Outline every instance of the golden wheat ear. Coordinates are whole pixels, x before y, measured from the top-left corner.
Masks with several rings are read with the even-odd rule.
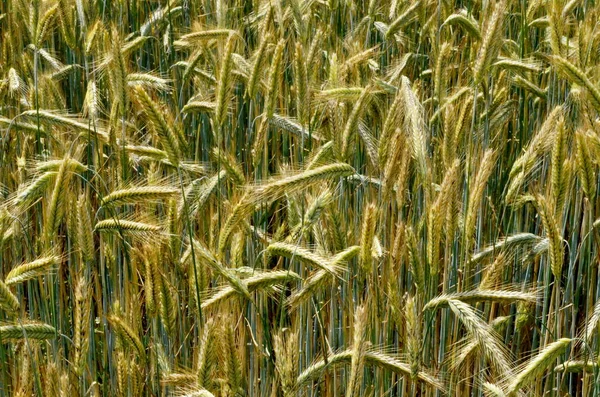
[[[179,190],[173,187],[165,186],[138,186],[125,189],[115,190],[108,195],[103,197],[101,201],[101,206],[105,207],[122,205],[127,204],[137,204],[146,201],[155,201],[169,198],[177,194]]]
[[[524,367],[512,378],[507,378],[507,394],[512,395],[528,385],[544,373],[550,365],[554,364],[559,356],[562,355],[572,340],[568,338],[562,338],[555,342],[551,343],[547,346],[536,356],[526,363]]]
[[[444,304],[448,306],[461,322],[467,331],[470,337],[477,341],[478,345],[482,350],[486,358],[494,368],[497,374],[512,374],[512,368],[509,361],[509,355],[505,345],[501,343],[498,336],[489,325],[482,320],[477,311],[467,304],[457,299],[443,299]],[[424,311],[438,307],[438,301],[434,300],[424,306]]]
[[[146,357],[146,350],[137,332],[127,323],[125,319],[120,316],[115,314],[112,314],[106,317],[108,321],[115,331],[124,345],[136,352],[139,358],[144,361]]]
[[[281,387],[284,397],[290,397],[295,396],[295,382],[298,375],[299,353],[299,346],[298,333],[293,331],[285,330],[275,334],[273,338],[273,347],[276,359],[275,366],[278,374]]]
[[[60,263],[60,258],[57,256],[49,256],[47,257],[43,257],[33,261],[19,265],[12,269],[7,275],[5,279],[6,285],[10,285],[20,283],[46,274],[55,266]]]
[[[142,86],[137,85],[134,89],[140,108],[146,116],[151,127],[158,137],[164,150],[167,154],[169,160],[174,167],[179,166],[182,156],[179,140],[175,132],[154,100],[150,96]]]
[[[5,283],[0,279],[0,307],[10,310],[16,313],[20,307],[20,303],[17,297],[13,294]]]

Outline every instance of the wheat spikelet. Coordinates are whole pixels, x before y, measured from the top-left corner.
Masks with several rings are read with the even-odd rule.
[[[174,335],[177,318],[177,307],[176,296],[173,290],[174,289],[164,275],[158,273],[154,279],[155,283],[155,290],[158,289],[158,294],[156,295],[158,299],[160,310],[160,317],[164,327],[169,335]]]
[[[495,165],[495,153],[491,150],[487,150],[484,154],[478,171],[471,185],[469,193],[469,200],[465,218],[465,237],[469,242],[475,230],[475,224],[480,207],[485,187]]]
[[[342,135],[341,158],[346,159],[350,154],[348,150],[350,146],[350,139],[352,134],[356,128],[360,117],[363,111],[365,111],[368,104],[368,101],[370,96],[370,92],[369,88],[363,89],[350,114],[344,128]]]
[[[600,322],[600,300],[594,306],[591,314],[587,317],[587,321],[582,331],[581,338],[585,338],[586,342],[590,342],[596,332],[596,328]]]
[[[145,296],[146,309],[152,316],[156,315],[157,309],[157,299],[158,291],[156,291],[155,287],[157,283],[156,279],[160,276],[158,269],[155,263],[154,263],[146,257],[142,259],[144,264],[144,271],[145,275],[144,280],[144,298]]]
[[[131,232],[148,233],[155,232],[159,232],[162,228],[159,226],[141,222],[132,221],[121,219],[108,219],[97,222],[94,228],[95,231],[116,231],[121,230]]]
[[[287,333],[288,334],[278,333],[273,337],[274,346],[273,346],[276,358],[275,366],[280,380],[284,397],[289,397],[297,395],[294,393],[295,381],[297,376],[298,358],[299,354],[298,349],[298,336],[297,332]]]
[[[413,296],[408,296],[405,303],[405,333],[407,336],[407,348],[411,372],[411,377],[413,381],[416,380],[420,370],[421,364],[421,325],[418,311],[415,299]]]
[[[196,375],[196,379],[199,385],[207,388],[211,380],[210,375],[214,357],[214,348],[211,342],[213,337],[213,320],[209,319],[204,325],[201,339],[199,345],[197,370]]]
[[[177,189],[166,186],[139,186],[130,188],[117,190],[112,192],[108,195],[103,197],[100,204],[105,207],[108,206],[115,206],[127,204],[135,204],[144,201],[154,201],[168,198],[178,193]]]
[[[114,105],[119,112],[122,119],[125,118],[129,100],[127,88],[127,66],[124,55],[125,48],[122,43],[116,27],[113,27],[112,38],[113,41],[111,49],[110,57],[106,59],[107,65],[110,65],[109,72],[112,92],[115,103]]]
[[[322,145],[312,157],[306,166],[306,171],[311,170],[317,168],[322,165],[329,163],[333,158],[334,154],[333,151],[334,141],[329,141]]]
[[[506,395],[502,389],[498,386],[494,384],[487,382],[483,382],[483,387],[486,397],[505,397]]]
[[[146,351],[144,346],[141,340],[136,332],[126,323],[124,319],[119,316],[115,314],[107,315],[107,319],[124,345],[128,346],[133,349],[137,352],[138,356],[141,360],[145,360],[146,355]]]
[[[53,266],[57,265],[60,261],[60,258],[56,256],[48,256],[37,259],[34,261],[19,265],[12,269],[6,276],[5,281],[6,285],[12,285],[36,278],[49,272]]]
[[[400,135],[399,130],[396,125],[399,115],[399,110],[401,109],[403,97],[397,92],[391,105],[387,112],[384,122],[379,142],[378,154],[379,164],[386,164],[388,161],[388,156],[390,152],[395,153],[397,146],[394,139],[392,137],[393,134]],[[394,143],[390,148],[390,141]]]
[[[89,210],[89,204],[84,195],[82,193],[77,202],[77,234],[80,240],[78,240],[83,257],[87,261],[91,261],[94,259],[95,247],[94,248],[93,230]]]
[[[223,344],[223,350],[225,362],[225,373],[227,385],[230,393],[234,395],[238,394],[242,385],[242,379],[241,366],[238,351],[236,340],[236,330],[228,325],[225,320],[223,323],[223,337],[221,341]]]
[[[494,253],[520,246],[533,246],[543,241],[544,239],[536,234],[528,233],[518,233],[499,240],[493,244],[486,247],[477,253],[471,256],[471,263],[477,263],[493,255]]]
[[[174,6],[170,4],[159,8],[152,12],[145,23],[140,27],[140,35],[143,37],[149,35],[153,29],[159,29],[166,19],[176,18],[178,14],[181,14],[184,8],[180,6]]]
[[[475,340],[468,341],[464,346],[463,345],[457,353],[455,359],[454,356],[450,366],[451,370],[456,370],[461,368],[461,367],[472,352],[478,350],[478,342],[479,341]],[[502,333],[506,326],[509,318],[505,316],[503,317],[498,317],[489,323],[495,332]]]
[[[462,301],[455,299],[444,299],[444,304],[446,304],[458,318],[465,327],[470,336],[476,340],[486,357],[498,374],[512,374],[512,368],[509,362],[508,357],[507,349],[499,340],[497,336],[487,323],[485,323],[471,307]],[[437,307],[438,303],[435,300],[425,305],[424,310]]]
[[[561,363],[552,370],[555,372],[580,373],[581,372],[589,373],[593,373],[598,370],[598,364],[592,361],[572,360]]]
[[[191,100],[180,110],[185,113],[194,112],[200,112],[211,113],[215,111],[217,107],[217,103],[213,102],[203,101],[197,101]]]
[[[137,86],[141,86],[148,89],[153,89],[158,91],[167,92],[171,89],[169,85],[170,81],[150,73],[129,73],[126,77],[126,81],[128,86],[133,87]]]
[[[251,214],[254,208],[252,205],[247,202],[247,197],[245,194],[234,207],[232,211],[219,233],[218,246],[218,252],[223,253],[229,240],[232,235],[237,229],[245,218]]]
[[[361,231],[361,250],[359,258],[360,258],[360,264],[362,269],[365,274],[369,274],[372,270],[372,264],[373,260],[372,255],[373,240],[375,236],[376,228],[376,224],[378,216],[375,204],[368,204],[364,212]]]
[[[563,206],[566,195],[566,188],[568,184],[568,181],[566,177],[564,164],[566,156],[567,144],[567,132],[563,120],[560,120],[556,128],[557,128],[556,136],[552,152],[551,174],[552,190],[551,189],[557,215],[560,214]]]
[[[33,35],[33,40],[36,47],[39,47],[42,42],[46,39],[49,33],[53,30],[55,23],[56,16],[63,13],[64,9],[64,1],[59,2],[61,3],[57,3],[51,7],[47,9],[39,20],[37,24],[36,29]],[[75,42],[71,41],[71,45]]]
[[[274,113],[272,118],[269,120],[269,124],[274,127],[279,128],[285,131],[295,135],[301,138],[308,139],[313,139],[319,141],[323,139],[322,137],[314,133],[310,132],[297,123],[293,120],[288,117],[282,116],[278,114]]]
[[[178,139],[175,133],[167,121],[157,105],[148,94],[143,87],[138,85],[134,89],[138,101],[142,110],[148,119],[152,128],[159,138],[162,145],[167,154],[169,160],[173,166],[178,166],[182,157]]]
[[[238,162],[235,157],[226,152],[222,151],[217,148],[213,148],[212,155],[215,160],[223,166],[226,171],[226,175],[228,175],[237,185],[241,186],[245,184],[246,178],[244,174],[241,166]]]
[[[303,48],[300,43],[296,43],[294,58],[294,67],[295,85],[297,86],[296,95],[296,103],[298,118],[300,125],[307,125],[309,114],[309,105],[310,97],[308,79],[307,65],[304,58]]]
[[[4,307],[5,309],[10,310],[14,312],[18,311],[20,307],[19,299],[13,294],[5,283],[0,279],[0,307]]]
[[[275,285],[284,283],[293,280],[301,280],[301,277],[297,274],[291,271],[271,271],[267,272],[261,272],[246,279],[240,281],[249,292],[253,292],[266,289]],[[228,286],[218,290],[210,297],[202,302],[202,309],[206,309],[215,305],[228,299],[236,294],[241,294],[234,287]]]
[[[549,252],[550,264],[554,277],[558,280],[560,280],[562,271],[563,259],[563,240],[557,224],[555,216],[547,199],[541,196],[537,196],[535,201],[537,210],[540,215],[544,229],[549,241]]]
[[[182,62],[181,65],[185,67],[183,73],[182,80],[184,83],[188,83],[193,74],[196,70],[200,71],[201,70],[196,68],[203,58],[205,54],[205,49],[201,47],[193,52],[190,56],[189,61],[185,63],[185,66]],[[210,81],[214,80],[214,78],[212,79],[209,78]]]
[[[490,300],[491,301],[511,303],[519,301],[531,303],[535,303],[537,300],[537,294],[517,291],[503,290],[491,290],[478,289],[470,291],[442,295],[432,299],[425,305],[424,310],[433,309],[439,306],[447,305],[450,300],[459,300],[468,303],[473,303]]]
[[[329,366],[333,366],[350,362],[353,355],[351,350],[346,350],[332,355],[328,357],[327,361],[322,360],[315,362],[308,367],[300,374],[296,380],[296,387],[298,388],[310,381],[319,377]],[[395,357],[382,353],[371,351],[367,351],[364,358],[366,364],[376,366],[402,376],[411,376],[410,366],[404,363]],[[439,381],[432,376],[424,372],[419,372],[417,379],[435,389],[442,390],[443,386]]]
[[[502,58],[495,62],[494,62],[492,66],[497,68],[504,69],[512,70],[516,72],[527,73],[539,73],[540,67],[536,64],[532,62],[526,62],[521,60],[517,60],[508,58]]]
[[[446,58],[451,54],[452,46],[448,42],[444,42],[438,50],[437,59],[435,63],[434,76],[434,97],[437,99],[438,103],[442,103],[444,99],[445,93],[445,87],[443,67],[446,61]]]
[[[368,346],[368,342],[366,340],[366,325],[368,313],[367,308],[367,304],[364,304],[355,309],[354,320],[351,366],[350,373],[346,390],[346,395],[351,397],[354,396],[359,395],[364,371],[364,362],[366,350]]]
[[[247,299],[251,299],[250,293],[246,284],[236,276],[228,269],[207,249],[200,244],[194,243],[195,253],[199,259],[203,260],[214,271],[224,278],[235,290]]]
[[[197,380],[195,374],[187,373],[177,373],[171,372],[173,373],[165,373],[161,374],[161,385],[166,386],[191,387],[195,385]]]
[[[268,45],[270,41],[270,35],[265,35],[267,36],[263,36],[259,47],[257,51],[256,51],[254,64],[253,64],[251,73],[248,79],[247,90],[247,95],[251,98],[255,97],[260,80],[261,71],[262,65],[264,61],[264,55]]]
[[[597,111],[600,111],[600,91],[589,79],[584,72],[566,59],[565,59],[560,56],[551,56],[551,60],[561,74],[571,81],[583,87],[585,87],[590,95],[590,100]]]
[[[458,25],[471,35],[474,39],[479,40],[481,39],[481,34],[479,26],[477,21],[472,16],[468,15],[468,11],[463,9],[447,17],[440,27],[441,30],[445,26]]]
[[[407,9],[390,24],[385,35],[388,40],[404,26],[410,22],[413,15],[420,7],[422,3],[420,0],[417,0],[408,6]]]
[[[332,203],[333,199],[332,192],[326,189],[311,202],[302,219],[291,231],[291,235],[294,240],[305,233],[309,232],[317,223],[322,213],[326,207]]]
[[[43,136],[47,135],[44,129],[41,125],[38,129],[37,125],[29,123],[16,121],[15,119],[9,119],[4,117],[0,117],[0,125],[6,126],[8,130],[13,129],[19,131],[19,130],[24,131],[35,134],[39,132]]]
[[[49,172],[45,172],[37,177],[28,184],[19,192],[17,194],[14,201],[14,205],[17,207],[26,208],[37,199],[44,194],[48,187],[55,179],[58,173],[53,171]]]
[[[478,53],[473,72],[473,77],[475,85],[479,84],[482,80],[484,75],[496,57],[500,46],[505,9],[506,6],[505,1],[500,1],[495,4],[493,13],[487,22],[485,30]]]
[[[193,181],[185,188],[184,195],[184,199],[179,202],[177,211],[178,215],[178,219],[183,219],[184,213],[184,204],[187,204],[188,210],[187,208],[188,214],[186,215],[193,217],[200,210],[202,210],[217,187],[220,180],[224,179],[227,171],[223,170],[221,172],[214,175],[208,179],[200,178]]]
[[[271,255],[277,255],[292,259],[294,258],[323,270],[331,272],[328,261],[324,258],[308,250],[293,244],[281,242],[274,242],[267,247],[267,252]]]
[[[324,286],[325,284],[334,280],[334,276],[339,277],[342,272],[346,269],[347,262],[360,253],[360,246],[352,246],[337,254],[328,262],[327,269],[322,269],[310,275],[305,281],[302,289],[293,292],[288,298],[287,303],[291,308],[297,308],[301,303],[307,299],[320,288]]]
[[[319,48],[325,35],[324,29],[319,28],[314,35],[310,45],[308,53],[306,57],[306,65],[317,65],[320,64],[314,60],[320,52]],[[316,67],[312,69],[312,73],[309,73],[309,82],[315,79],[316,71]]]
[[[18,73],[14,68],[10,68],[8,72],[8,87],[9,93],[13,96],[26,94],[27,90],[25,84],[21,78]]]
[[[325,102],[333,100],[340,101],[351,101],[356,102],[365,91],[365,87],[338,87],[319,91],[316,95],[316,100]]]
[[[484,275],[479,286],[479,290],[489,290],[493,289],[496,284],[498,280],[502,275],[503,270],[507,263],[507,259],[504,253],[501,252],[491,264],[485,268]]]
[[[225,120],[230,100],[231,99],[229,93],[232,81],[231,77],[232,59],[236,37],[233,33],[229,33],[224,51],[221,67],[219,71],[219,78],[217,86],[216,106],[214,114],[214,128],[218,129],[215,133],[219,142],[221,138],[220,130]]]
[[[350,165],[343,163],[332,163],[334,164],[325,165],[298,173],[294,175],[280,178],[268,183],[254,187],[251,191],[251,198],[253,202],[257,202],[265,200],[272,200],[280,197],[283,193],[290,194],[310,186],[324,180],[331,180],[336,178],[349,176],[354,174],[354,169]]]
[[[54,187],[52,193],[51,199],[48,205],[46,222],[45,225],[45,235],[48,246],[53,239],[63,215],[66,190],[70,180],[69,167],[69,155],[67,155],[61,165],[56,175]]]
[[[272,118],[275,111],[275,107],[278,96],[279,78],[281,71],[285,46],[285,39],[280,39],[273,54],[273,59],[269,72],[267,88],[265,95],[263,115],[252,150],[255,166],[258,164],[266,143],[268,128],[268,121]]]
[[[410,266],[410,270],[412,275],[414,284],[419,291],[422,291],[425,285],[425,277],[424,266],[420,260],[420,256],[419,249],[417,243],[417,239],[412,228],[413,227],[407,227],[405,230],[407,242],[408,258]]]
[[[546,3],[548,19],[548,24],[547,33],[552,51],[555,56],[560,56],[562,52],[561,44],[563,36],[563,32],[565,23],[562,19],[561,14],[561,2],[553,0]]]
[[[73,344],[75,348],[75,351],[73,360],[76,366],[76,369],[80,377],[85,367],[85,361],[89,346],[88,332],[91,309],[91,301],[88,288],[85,282],[85,278],[81,277],[76,284],[74,298],[75,296],[75,310],[73,318],[74,327],[73,332]]]
[[[182,392],[181,397],[215,397],[215,395],[209,391],[204,389],[197,389],[193,388],[191,389],[187,389]]]
[[[447,214],[453,211],[451,203],[453,194],[457,188],[458,180],[458,174],[460,162],[457,158],[446,172],[443,179],[439,194],[430,210],[428,220],[427,259],[433,275],[438,274],[439,270],[439,247],[443,229],[443,222]]]
[[[75,159],[71,158],[64,158],[66,159],[55,160],[51,160],[39,162],[35,164],[35,170],[39,172],[57,172],[60,168],[63,162],[67,162],[67,166],[69,170],[78,173],[82,173],[89,169],[84,165]]]
[[[96,49],[97,43],[105,31],[104,25],[101,19],[98,19],[87,31],[83,44],[84,53],[87,55],[91,55],[92,52]]]
[[[507,392],[510,395],[518,391],[529,384],[543,374],[547,367],[551,365],[565,350],[572,340],[567,338],[562,338],[557,341],[552,343],[547,346],[536,356],[530,360],[518,374],[512,379],[508,378]]]
[[[424,183],[427,179],[427,132],[425,129],[423,114],[423,109],[414,92],[410,86],[410,81],[406,76],[402,76],[401,80],[402,84],[399,94],[401,94],[403,103],[404,127],[409,134],[410,140],[410,145],[413,157],[416,162],[418,171]]]
[[[9,340],[19,340],[24,339],[39,340],[52,339],[56,336],[56,332],[55,328],[47,324],[35,322],[28,322],[30,323],[16,324],[6,324],[0,326],[0,340],[4,341]]]
[[[212,29],[210,30],[206,30],[198,31],[186,34],[181,36],[180,40],[188,42],[195,44],[201,44],[201,43],[216,39],[222,39],[227,38],[231,35],[236,33],[234,31],[227,29]]]
[[[68,7],[67,0],[58,0],[58,11],[60,22],[60,26],[63,37],[67,45],[72,48],[76,48],[76,44],[75,31],[73,24],[71,11]]]
[[[592,201],[596,194],[597,177],[596,172],[596,168],[591,159],[592,157],[587,143],[588,139],[586,134],[580,131],[576,132],[576,155],[577,169],[583,190]]]

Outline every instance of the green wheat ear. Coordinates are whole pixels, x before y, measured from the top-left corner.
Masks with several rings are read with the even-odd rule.
[[[20,340],[24,339],[39,340],[51,339],[57,336],[55,328],[50,325],[42,323],[32,322],[31,323],[17,324],[10,324],[0,325],[0,340],[6,341],[9,340]]]

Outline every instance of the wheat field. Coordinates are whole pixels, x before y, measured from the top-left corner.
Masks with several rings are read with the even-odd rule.
[[[600,257],[599,161],[600,150],[600,4],[587,0],[177,0],[165,1],[3,0],[0,4],[0,397],[17,396],[328,396],[458,396],[600,396]]]

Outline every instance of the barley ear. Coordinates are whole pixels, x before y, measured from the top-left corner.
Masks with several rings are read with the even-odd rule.
[[[363,217],[361,235],[361,248],[360,259],[361,267],[365,275],[371,274],[373,263],[372,248],[376,230],[378,214],[375,204],[371,203],[365,209]]]
[[[514,378],[510,379],[507,387],[508,395],[512,395],[528,385],[544,373],[548,367],[552,365],[556,360],[566,350],[567,346],[571,343],[571,339],[563,338],[557,341],[552,343],[547,346],[536,356],[529,361],[525,366]]]
[[[364,304],[355,309],[354,322],[351,367],[350,374],[346,390],[346,395],[351,397],[360,395],[361,386],[364,372],[364,364],[366,349],[367,348],[366,335],[368,312],[366,304]]]
[[[20,309],[20,304],[18,298],[13,294],[5,283],[0,279],[0,307],[4,307],[5,309],[10,310],[16,313]]]
[[[236,39],[235,33],[230,33],[230,34],[227,40],[219,72],[219,77],[217,86],[216,107],[214,115],[214,122],[213,127],[217,130],[213,132],[217,138],[219,148],[222,140],[222,134],[221,129],[227,115],[229,103],[231,99],[230,92],[232,81],[231,71],[233,66],[232,57]]]

